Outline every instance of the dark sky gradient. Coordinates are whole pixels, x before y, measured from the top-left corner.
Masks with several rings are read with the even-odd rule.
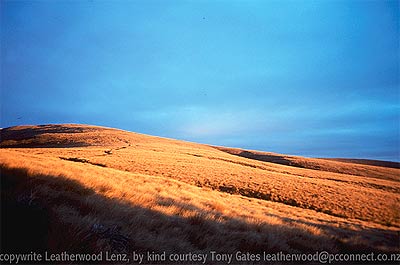
[[[206,143],[317,157],[346,157],[400,160],[399,15],[399,1],[209,1],[1,1],[1,127],[24,124],[71,123],[96,124],[150,134]]]

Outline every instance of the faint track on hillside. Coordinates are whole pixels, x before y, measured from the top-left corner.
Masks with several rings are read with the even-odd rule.
[[[60,159],[74,162],[85,163],[97,166],[103,167],[107,167],[107,165],[99,163],[92,162],[87,159],[74,157],[59,157]]]

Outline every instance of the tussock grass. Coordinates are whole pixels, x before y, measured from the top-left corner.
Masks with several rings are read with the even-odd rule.
[[[59,149],[53,148],[32,149],[32,153],[39,152],[41,157],[78,157],[92,163],[128,172],[171,178],[193,185],[214,189],[219,191],[283,203],[302,208],[311,209],[333,215],[370,221],[399,227],[399,216],[398,216],[400,185],[399,181],[343,174],[284,166],[271,163],[256,161],[230,155],[217,150],[199,145],[179,145],[172,141],[150,139],[147,144],[143,140],[140,144],[115,151],[110,155],[104,155],[104,148],[110,149],[114,147],[100,148],[96,147]],[[186,154],[196,152],[203,157]],[[252,162],[253,167],[246,166]]]
[[[2,192],[2,201],[10,202],[5,211],[15,208],[15,217],[28,206],[36,207],[37,215],[28,213],[33,219],[34,231],[42,231],[44,242],[35,243],[43,248],[55,250],[83,250],[87,251],[108,250],[116,252],[137,250],[181,252],[196,251],[208,251],[231,252],[239,250],[253,252],[268,251],[303,252],[319,250],[327,250],[332,252],[377,250],[382,251],[399,251],[398,232],[399,220],[398,211],[400,186],[397,180],[343,174],[284,166],[235,156],[207,146],[107,129],[86,131],[71,125],[73,132],[62,132],[55,136],[63,143],[63,137],[86,143],[86,139],[96,136],[95,146],[61,148],[0,148]],[[9,228],[14,238],[18,238],[18,226],[13,228]],[[52,138],[50,134],[35,134],[36,138]],[[35,139],[18,139],[34,145]],[[107,145],[101,146],[96,144],[103,141]],[[41,220],[48,220],[47,227]]]

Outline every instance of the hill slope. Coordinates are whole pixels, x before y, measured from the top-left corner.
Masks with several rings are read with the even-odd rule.
[[[399,251],[400,169],[327,160],[296,157],[229,148],[215,147],[94,126],[80,125],[14,126],[1,130],[0,155],[2,190],[2,211],[9,213],[2,223],[2,245],[12,249],[18,248],[28,250],[34,245],[55,251],[83,249],[87,251],[106,249],[117,252],[147,251],[194,252],[218,251],[222,252],[245,251],[254,252],[269,251],[306,252],[324,250],[332,252],[355,251]],[[33,243],[23,244],[16,239],[21,232],[21,224],[16,221],[22,215],[32,216],[32,229],[23,232],[42,231],[41,236],[32,236]],[[35,242],[41,238],[44,242]]]

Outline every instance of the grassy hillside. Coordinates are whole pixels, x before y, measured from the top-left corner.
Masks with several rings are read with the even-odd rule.
[[[94,252],[107,249],[113,252],[154,251],[205,253],[211,251],[227,252],[244,251],[255,253],[265,251],[284,251],[290,253],[300,253],[324,250],[334,253],[368,251],[399,252],[400,206],[400,168],[366,165],[356,163],[305,158],[229,148],[215,147],[94,126],[78,125],[13,126],[1,130],[0,154],[2,210],[2,249],[28,251],[34,248],[41,250]]]

